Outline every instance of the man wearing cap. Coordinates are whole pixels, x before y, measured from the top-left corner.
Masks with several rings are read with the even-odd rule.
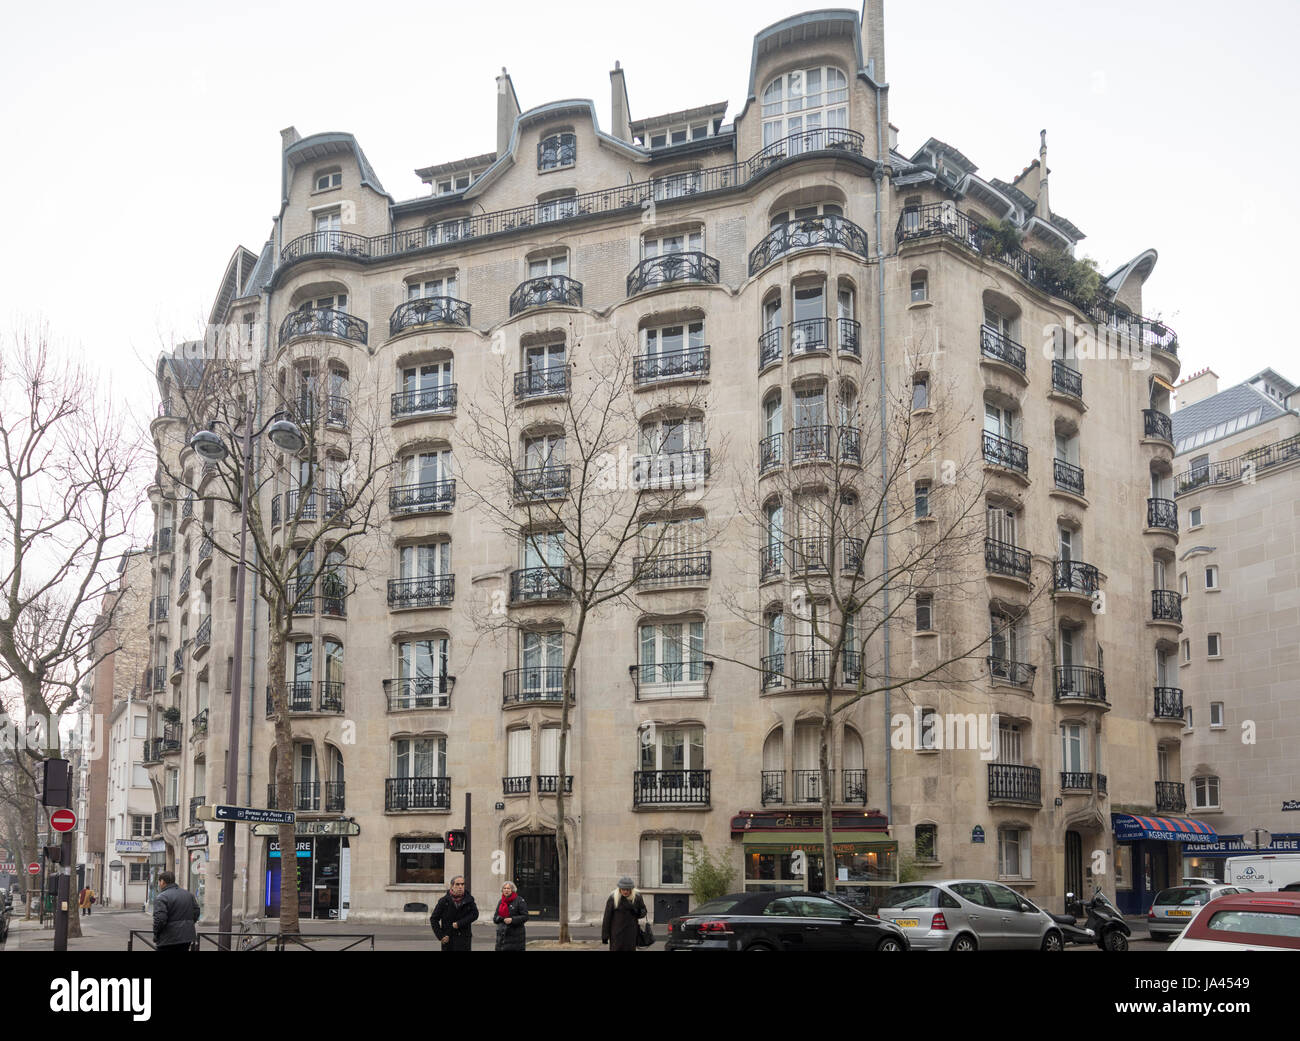
[[[602,943],[608,943],[610,951],[634,951],[638,949],[639,921],[647,917],[647,908],[631,877],[625,876],[618,881],[618,887],[607,899],[602,925]]]

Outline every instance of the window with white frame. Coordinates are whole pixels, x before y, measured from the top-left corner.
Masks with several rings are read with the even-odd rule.
[[[1025,630],[1024,615],[1015,618],[998,610],[991,610],[990,615],[991,636],[990,641],[990,671],[995,678],[1010,681],[1017,684],[1027,683],[1030,677],[1021,664],[1028,650],[1028,641]]]
[[[451,574],[450,559],[451,541],[436,542],[414,545],[406,545],[399,548],[399,577],[405,580],[437,577]]]
[[[1194,716],[1192,706],[1185,706],[1184,711],[1185,729],[1190,730],[1194,729]]]
[[[468,173],[440,177],[435,184],[435,195],[446,195],[466,190],[472,181],[472,176]]]
[[[129,883],[147,883],[150,879],[150,864],[146,861],[131,861],[129,864]]]
[[[520,695],[523,700],[559,699],[563,692],[564,652],[563,632],[559,630],[536,631],[530,630],[522,633],[520,643],[521,681],[519,685]]]
[[[1193,787],[1194,809],[1220,809],[1220,779],[1216,774],[1193,777]]]
[[[147,838],[152,834],[153,820],[151,815],[136,815],[134,814],[130,816],[130,838]]]
[[[1189,510],[1189,527],[1194,528],[1201,526],[1202,522],[1202,507],[1194,507]]]
[[[1061,725],[1062,770],[1067,773],[1079,773],[1086,772],[1087,750],[1086,730],[1082,724],[1067,723]]]
[[[1023,765],[1022,724],[999,720],[997,737],[998,743],[994,762],[1004,765]]]
[[[689,231],[680,231],[670,234],[658,234],[644,235],[641,240],[641,251],[642,259],[647,259],[685,252],[703,252],[703,229],[696,229]]]
[[[1208,590],[1214,590],[1219,588],[1218,575],[1218,566],[1214,565],[1206,566],[1204,573],[1205,579],[1205,588]]]
[[[337,169],[320,171],[315,176],[315,191],[323,191],[339,187],[342,185],[342,177],[341,170]]]
[[[1027,829],[1007,828],[998,828],[998,874],[1000,878],[1014,879],[1031,877],[1030,870],[1030,833]]]
[[[1213,658],[1221,656],[1221,638],[1219,633],[1210,633],[1207,637],[1207,656]]]
[[[314,309],[331,309],[346,312],[348,301],[347,293],[337,293],[331,295],[305,300],[299,305],[298,310],[307,311]],[[306,366],[306,375],[311,376],[311,366]]]
[[[446,707],[448,692],[449,639],[444,636],[423,639],[404,641],[397,644],[398,678],[397,691],[390,693],[390,708]]]
[[[848,128],[848,78],[841,69],[829,65],[791,71],[769,81],[762,93],[763,147],[793,135],[804,135],[789,142],[789,155],[826,147],[829,139],[826,128]]]
[[[1190,640],[1185,639],[1181,641],[1182,655],[1182,661],[1185,663],[1190,663],[1191,659]]]
[[[688,371],[694,369],[696,363],[703,360],[699,356],[702,348],[706,345],[703,320],[642,329],[643,354],[666,361],[670,355],[681,357],[685,364],[680,367]],[[664,366],[668,371],[661,374],[674,374],[679,366]]]
[[[639,631],[638,698],[667,697],[697,697],[704,695],[706,668],[704,658],[704,622],[700,618],[641,625]]]
[[[566,742],[564,759],[565,763],[563,771],[559,769],[560,759],[559,755],[560,735],[561,731],[559,726],[543,726],[540,736],[540,761],[539,774],[545,778],[555,778],[558,785],[560,774],[564,775],[566,779],[571,776],[571,752],[573,741],[571,731]]]
[[[471,236],[473,228],[469,217],[460,217],[428,224],[425,228],[425,245],[431,246],[451,242],[456,242]]]
[[[545,194],[538,197],[536,209],[538,223],[543,223],[571,218],[577,215],[578,207],[575,189],[566,189]]]
[[[1224,719],[1224,702],[1210,702],[1210,728],[1222,728],[1225,726]]]
[[[704,728],[699,726],[674,726],[670,727],[654,727],[653,733],[643,730],[641,734],[640,770],[644,771],[666,771],[701,770],[705,769],[704,746]]]
[[[710,136],[711,122],[707,119],[650,129],[648,132],[649,148],[657,149],[703,139]]]
[[[406,282],[407,299],[412,300],[421,298],[442,297],[456,297],[458,292],[458,276],[453,273],[448,275],[420,280],[414,280]]]
[[[1179,580],[1179,587],[1180,595],[1184,597],[1189,596],[1189,581],[1187,573],[1180,573]]]
[[[341,210],[335,209],[316,214],[314,222],[315,238],[314,247],[317,252],[337,250],[341,247],[342,236],[341,229]]]
[[[392,743],[392,761],[393,777],[401,779],[412,778],[434,778],[446,776],[446,736],[425,736],[394,739]]]
[[[693,169],[675,172],[653,179],[652,184],[653,195],[656,200],[673,199],[692,195],[700,191],[702,181],[699,169]]]
[[[402,457],[400,461],[401,484],[427,486],[450,480],[452,476],[452,454],[450,449],[445,449],[415,453]]]
[[[506,775],[507,779],[531,781],[532,731],[527,726],[510,729],[507,733],[507,760]],[[522,792],[527,792],[529,784],[515,786]],[[507,781],[507,794],[511,794],[510,786]]]
[[[679,834],[663,836],[642,836],[640,843],[640,887],[645,888],[685,887],[691,841],[685,836]]]
[[[568,275],[568,252],[560,252],[544,256],[529,258],[528,263],[528,278],[540,278],[555,275]]]
[[[135,763],[133,766],[131,786],[137,788],[150,788],[150,783],[147,770],[143,763]]]

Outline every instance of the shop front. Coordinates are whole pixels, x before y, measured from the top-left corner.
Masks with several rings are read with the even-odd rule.
[[[1193,842],[1214,841],[1217,837],[1213,828],[1204,822],[1190,818],[1112,813],[1111,818],[1115,843],[1114,860],[1117,907],[1125,914],[1145,914],[1155,895],[1164,889],[1179,885],[1183,876],[1183,845]]]
[[[850,811],[832,811],[832,836],[835,864],[828,876],[825,865],[821,812],[790,813],[746,811],[731,818],[731,838],[741,840],[744,866],[743,889],[754,892],[785,891],[832,892],[849,902],[867,908],[875,907],[882,892],[898,882],[898,842],[889,836],[887,819],[881,815]]]
[[[1271,834],[1271,840],[1266,846],[1254,847],[1245,844],[1248,837],[1240,834],[1220,835],[1210,842],[1184,845],[1182,869],[1184,877],[1210,878],[1221,882],[1225,880],[1225,866],[1228,858],[1256,854],[1300,854],[1300,833]]]
[[[296,824],[294,861],[297,883],[298,913],[300,919],[320,919],[347,920],[350,903],[350,872],[351,852],[349,837],[359,834],[359,826],[349,821],[301,821]],[[264,915],[269,918],[279,918],[281,908],[281,881],[284,861],[275,825],[259,824],[254,826],[254,835],[266,838],[264,882]]]

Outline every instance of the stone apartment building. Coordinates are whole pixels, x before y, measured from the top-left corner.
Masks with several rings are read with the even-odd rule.
[[[282,201],[262,250],[236,249],[220,283],[209,321],[248,351],[269,415],[277,388],[328,382],[327,427],[378,419],[396,461],[370,578],[341,598],[315,589],[297,621],[288,666],[303,914],[392,921],[435,902],[452,876],[470,867],[475,889],[490,891],[503,871],[542,915],[556,914],[555,788],[564,785],[571,846],[570,907],[577,918],[597,916],[615,879],[632,873],[662,918],[688,905],[686,848],[700,841],[735,867],[738,888],[826,886],[867,901],[914,858],[921,875],[995,877],[1051,906],[1092,880],[1134,907],[1181,868],[1172,835],[1199,831],[1161,779],[1181,776],[1182,712],[1155,671],[1157,651],[1173,652],[1183,631],[1172,583],[1179,539],[1168,397],[1179,368],[1174,331],[1141,315],[1153,249],[1101,277],[1095,296],[1067,288],[1061,261],[1084,236],[1049,202],[1046,134],[1033,161],[1009,181],[985,175],[958,149],[932,138],[904,155],[889,120],[882,5],[796,15],[756,33],[743,99],[633,120],[625,69],[611,71],[611,123],[603,128],[591,100],[560,100],[523,110],[507,72],[498,77],[495,151],[418,169],[430,191],[412,200],[389,196],[352,134],[283,132]],[[671,518],[683,531],[635,588],[635,605],[613,603],[590,618],[577,665],[568,763],[558,763],[559,673],[572,619],[559,577],[565,547],[498,529],[463,490],[489,481],[465,451],[470,409],[502,385],[522,431],[516,465],[532,475],[564,468],[562,400],[581,391],[584,343],[599,337],[634,345],[638,431],[628,450],[653,472],[699,476],[704,490]],[[233,547],[240,516],[186,496],[162,477],[149,491],[156,514],[151,624],[149,768],[159,791],[166,858],[193,887],[217,835],[193,813],[204,801],[265,805],[274,755],[266,716],[266,614],[250,588],[239,792],[223,791],[234,624],[234,569],[206,540]],[[976,646],[970,676],[864,699],[835,717],[830,751],[837,865],[822,873],[818,738],[825,661],[797,604],[809,570],[837,571],[825,539],[796,518],[805,485],[824,496],[829,465],[851,465],[865,499],[906,487],[892,535],[895,555],[930,538],[949,494],[976,500],[981,532],[960,570],[971,580],[962,596],[917,589],[869,655],[895,678],[957,646]],[[937,454],[888,482],[870,436],[884,423],[965,421],[941,448],[971,463],[950,492]],[[170,474],[196,470],[179,392],[198,378],[192,349],[158,359],[161,410],[151,427]],[[277,913],[280,851],[272,836],[237,826],[235,915]],[[997,716],[994,754],[945,742],[951,718]],[[299,472],[284,472],[259,505],[272,520],[304,514]],[[484,632],[480,607],[496,598],[520,625],[508,635]],[[443,833],[471,826],[471,860],[444,847]],[[919,723],[917,739],[898,747],[899,717]],[[810,853],[812,878],[792,874],[799,849]],[[882,568],[884,547],[873,541],[862,568]],[[850,689],[857,666],[847,654],[838,673]]]
[[[1188,811],[1216,828],[1216,842],[1184,848],[1186,874],[1223,878],[1225,857],[1249,852],[1242,839],[1263,828],[1271,834],[1264,852],[1300,853],[1300,691],[1295,678],[1300,649],[1300,420],[1295,405],[1296,386],[1269,368],[1240,384],[1220,391],[1216,374],[1206,369],[1178,385],[1173,424],[1176,445],[1175,488],[1182,526],[1177,578],[1185,624],[1177,655],[1164,666],[1184,692],[1185,729],[1181,735],[1181,771],[1168,776],[1186,785]]]

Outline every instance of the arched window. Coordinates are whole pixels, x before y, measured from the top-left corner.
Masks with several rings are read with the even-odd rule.
[[[768,82],[762,94],[763,141],[764,147],[795,134],[800,136],[789,143],[787,155],[826,147],[837,139],[830,129],[848,127],[848,82],[845,73],[838,68],[824,66],[790,71]]]
[[[761,577],[764,581],[781,576],[784,568],[783,542],[784,538],[784,520],[783,507],[780,500],[775,500],[766,506],[766,545],[763,550],[761,564]]]
[[[340,187],[342,183],[342,177],[341,168],[335,167],[317,171],[314,176],[314,190],[318,192]]]
[[[780,608],[774,608],[765,613],[764,620],[765,647],[762,660],[763,686],[764,690],[783,686],[785,681],[785,614]]]
[[[574,166],[576,160],[576,135],[569,130],[548,135],[538,143],[538,171],[544,171]]]
[[[785,800],[784,736],[782,727],[777,727],[766,738],[763,750],[761,804],[782,804]]]

